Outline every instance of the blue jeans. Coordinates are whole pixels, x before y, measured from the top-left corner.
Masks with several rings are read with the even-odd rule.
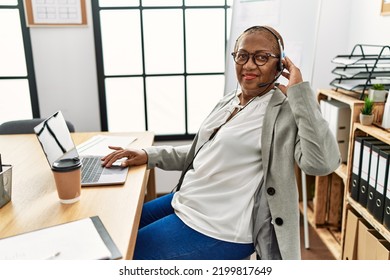
[[[223,241],[209,237],[198,232],[189,227],[181,221],[175,213],[171,205],[173,194],[168,194],[144,204],[133,258],[139,260],[149,260],[153,259],[158,260],[226,260],[243,259],[254,253],[254,248],[253,244],[243,244]]]

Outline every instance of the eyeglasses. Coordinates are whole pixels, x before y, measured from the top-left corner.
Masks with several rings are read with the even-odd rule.
[[[247,63],[251,55],[253,61],[257,66],[261,66],[265,65],[268,61],[270,57],[279,59],[279,56],[275,55],[276,54],[262,52],[250,53],[243,51],[240,51],[236,52],[232,52],[231,55],[233,56],[235,63],[239,65],[243,65]]]

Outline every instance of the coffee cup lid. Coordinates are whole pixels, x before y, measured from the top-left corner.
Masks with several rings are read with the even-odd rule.
[[[55,161],[52,166],[52,170],[55,171],[62,172],[66,172],[77,169],[81,167],[81,162],[79,158],[75,157],[76,158],[63,159]]]

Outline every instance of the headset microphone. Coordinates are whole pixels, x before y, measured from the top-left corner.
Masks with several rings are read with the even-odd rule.
[[[272,84],[279,78],[283,71],[283,68],[275,77],[271,82],[265,83],[260,83],[257,85],[260,89],[261,88],[268,86]]]

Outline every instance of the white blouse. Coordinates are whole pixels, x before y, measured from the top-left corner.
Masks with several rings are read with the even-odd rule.
[[[260,97],[256,97],[245,106],[232,118],[224,124],[235,108],[240,107],[238,95],[234,97],[226,106],[210,115],[204,122],[200,128],[198,146],[199,153],[195,157],[193,164],[193,169],[189,170],[185,176],[180,191],[175,193],[171,204],[179,218],[191,228],[206,235],[221,240],[239,243],[252,243],[252,210],[254,202],[254,194],[263,176],[261,149],[261,137],[263,120],[267,106],[273,91]],[[212,140],[206,141],[217,127],[223,124]]]

